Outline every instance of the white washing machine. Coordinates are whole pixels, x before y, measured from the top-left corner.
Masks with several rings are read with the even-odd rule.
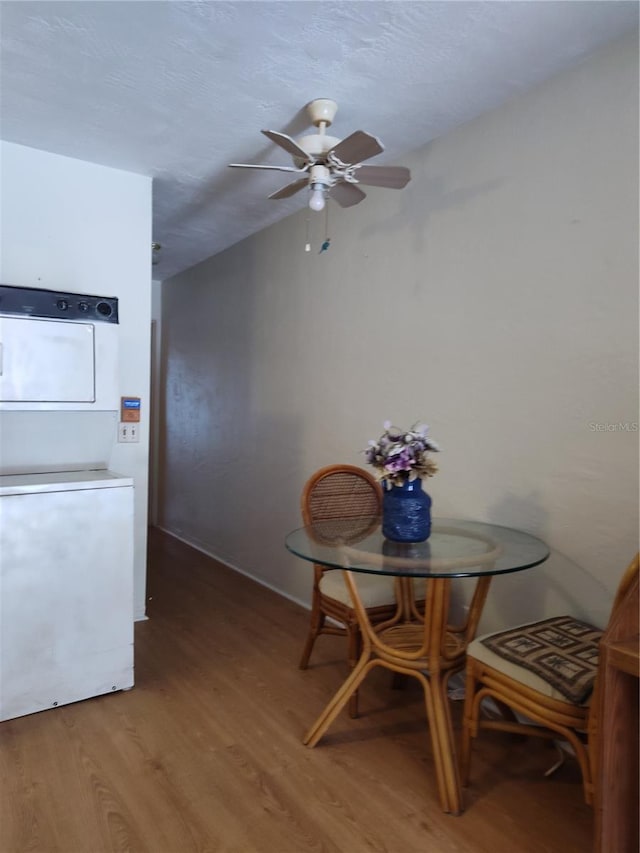
[[[133,479],[108,470],[108,461],[116,439],[118,418],[117,375],[117,299],[0,285],[0,721],[133,686]]]

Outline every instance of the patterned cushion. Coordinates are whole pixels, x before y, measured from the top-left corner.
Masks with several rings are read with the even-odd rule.
[[[476,640],[469,648],[469,654],[495,668],[505,670],[505,666],[500,664],[500,659],[514,665],[509,668],[509,676],[547,695],[580,705],[587,701],[593,688],[598,662],[598,646],[603,631],[566,615],[516,627],[503,632],[487,635]]]

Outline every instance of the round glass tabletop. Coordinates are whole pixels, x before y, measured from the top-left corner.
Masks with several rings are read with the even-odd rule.
[[[549,557],[549,548],[543,541],[523,531],[481,522],[442,518],[433,519],[431,537],[423,543],[395,543],[383,537],[380,517],[331,519],[292,531],[285,539],[287,549],[300,558],[329,567],[374,574],[421,577],[467,577],[502,574],[524,570],[544,562]]]

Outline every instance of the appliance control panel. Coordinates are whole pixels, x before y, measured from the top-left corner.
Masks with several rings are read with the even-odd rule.
[[[76,320],[118,324],[118,297],[107,297],[0,284],[0,314],[18,316],[27,316],[65,320]]]

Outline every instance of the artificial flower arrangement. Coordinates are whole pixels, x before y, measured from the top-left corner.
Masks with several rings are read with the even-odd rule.
[[[371,440],[365,452],[366,461],[376,470],[378,479],[383,481],[385,488],[389,489],[393,486],[401,486],[416,479],[433,476],[438,470],[437,466],[429,456],[429,452],[439,452],[439,447],[428,435],[429,426],[422,424],[415,424],[411,429],[406,431],[393,426],[390,421],[384,421],[384,434],[376,441]]]

